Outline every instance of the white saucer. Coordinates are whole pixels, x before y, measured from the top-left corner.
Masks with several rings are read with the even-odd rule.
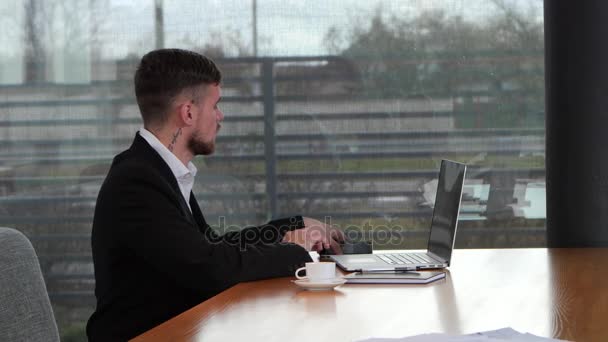
[[[329,290],[334,288],[345,283],[347,279],[339,278],[335,278],[325,282],[312,282],[306,279],[292,280],[297,286],[301,287],[310,291],[318,291]]]

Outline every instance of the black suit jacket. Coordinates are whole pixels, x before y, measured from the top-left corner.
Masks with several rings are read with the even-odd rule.
[[[275,277],[292,275],[296,268],[310,260],[308,253],[299,245],[280,243],[285,231],[303,227],[301,216],[275,221],[261,227],[252,227],[220,236],[208,226],[194,196],[190,195],[191,213],[186,204],[175,178],[167,164],[138,133],[131,147],[115,157],[97,198],[92,231],[92,249],[95,272],[97,307],[87,324],[87,334],[90,341],[126,340],[142,333],[240,282]]]

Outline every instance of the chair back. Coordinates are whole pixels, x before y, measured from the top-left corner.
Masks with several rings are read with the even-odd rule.
[[[59,334],[37,256],[31,243],[22,233],[13,229],[0,227],[0,341],[45,341],[59,341]]]

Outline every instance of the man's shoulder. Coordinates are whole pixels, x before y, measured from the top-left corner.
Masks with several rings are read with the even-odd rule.
[[[111,164],[110,173],[121,173],[125,172],[129,173],[134,172],[140,172],[147,173],[155,171],[159,171],[160,166],[159,161],[159,157],[156,152],[152,149],[144,139],[137,135],[131,146],[126,150],[115,156]]]
[[[137,136],[130,148],[116,155],[113,160],[105,180],[101,186],[100,194],[105,193],[123,192],[127,189],[134,190],[137,188],[142,187],[159,189],[158,185],[163,189],[171,190],[171,171],[160,157],[141,137]]]
[[[126,173],[127,174],[131,174],[141,172],[147,173],[153,169],[151,163],[143,157],[135,153],[130,149],[128,149],[115,156],[111,165],[110,169],[108,173],[108,177],[114,175]]]
[[[149,179],[153,180],[162,178],[162,173],[150,158],[140,153],[136,153],[132,149],[128,149],[115,156],[109,170],[103,185],[103,187],[107,187],[111,185],[122,185],[125,183],[129,183],[136,179],[141,180]]]

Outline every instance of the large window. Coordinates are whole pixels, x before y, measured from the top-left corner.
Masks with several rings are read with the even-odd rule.
[[[544,85],[542,0],[285,1],[265,0],[240,1],[82,0],[15,0],[0,3],[0,212],[0,225],[20,229],[32,240],[39,256],[63,339],[82,339],[84,323],[94,308],[94,282],[89,241],[95,198],[114,155],[128,147],[141,122],[133,96],[132,75],[140,55],[157,47],[177,47],[199,51],[216,59],[224,73],[222,108],[226,116],[215,156],[195,159],[200,171],[194,189],[208,222],[220,230],[262,222],[269,218],[297,213],[328,220],[342,228],[390,234],[390,242],[378,247],[424,248],[428,234],[439,162],[443,157],[469,164],[457,240],[458,248],[543,246],[545,242]]]

